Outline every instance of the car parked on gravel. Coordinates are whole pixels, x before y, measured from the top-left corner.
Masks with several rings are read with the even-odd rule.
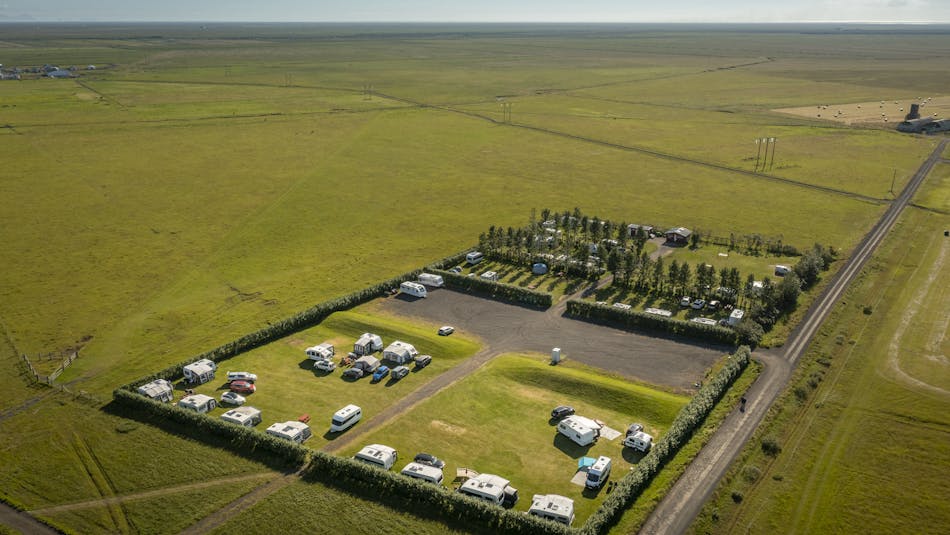
[[[552,410],[551,415],[551,419],[559,420],[568,416],[575,414],[575,409],[570,406],[557,406]]]
[[[256,388],[255,384],[247,381],[232,381],[229,385],[230,390],[234,392],[249,394],[255,392]]]

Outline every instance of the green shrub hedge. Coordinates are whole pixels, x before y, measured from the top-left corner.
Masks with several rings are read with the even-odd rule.
[[[477,276],[465,276],[435,268],[433,272],[443,277],[446,286],[452,288],[474,293],[485,295],[498,300],[519,304],[524,304],[545,309],[551,307],[553,303],[553,295],[536,291],[514,285],[491,281]]]
[[[665,435],[653,445],[649,453],[638,463],[636,467],[620,480],[616,488],[605,500],[596,513],[589,518],[580,531],[586,535],[597,535],[605,533],[617,522],[622,514],[649,484],[652,479],[692,436],[735,380],[750,362],[751,350],[746,346],[742,346],[731,356],[726,364],[712,380],[708,381],[680,412]]]
[[[587,301],[569,300],[567,304],[567,314],[580,318],[609,321],[626,327],[667,333],[692,337],[712,342],[736,345],[738,341],[736,332],[729,328],[717,325],[706,325],[688,321],[678,320],[634,310],[623,310],[611,306],[598,304]]]

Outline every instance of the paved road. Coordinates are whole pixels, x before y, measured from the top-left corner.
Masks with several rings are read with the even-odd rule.
[[[924,179],[940,159],[940,155],[950,140],[943,140],[919,169],[901,193],[857,247],[854,253],[808,311],[800,324],[791,334],[788,342],[781,352],[757,352],[753,355],[764,364],[763,373],[746,396],[750,401],[744,414],[734,410],[646,521],[640,532],[646,534],[679,534],[685,532],[692,523],[728,468],[764,417],[768,409],[786,387],[799,360],[819,328],[841,296],[885,237]]]
[[[0,501],[0,524],[16,530],[15,533],[47,535],[58,535],[60,532],[39,521],[27,513],[19,511]]]

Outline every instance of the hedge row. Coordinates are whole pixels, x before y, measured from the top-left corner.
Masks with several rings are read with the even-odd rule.
[[[433,272],[442,276],[447,287],[458,289],[473,293],[483,294],[498,300],[519,304],[525,304],[545,309],[551,307],[553,303],[553,295],[532,290],[514,285],[496,282],[476,276],[466,276],[434,268]]]
[[[347,457],[337,457],[321,452],[314,452],[309,465],[304,470],[302,476],[307,481],[318,481],[347,490],[375,501],[382,501],[396,508],[427,517],[462,525],[479,528],[492,533],[565,535],[571,532],[567,527],[557,523],[502,508],[447,489],[441,486],[416,480],[390,471],[385,471]]]
[[[635,500],[648,485],[652,479],[689,439],[702,423],[733,382],[747,366],[751,357],[751,350],[746,346],[742,346],[732,355],[727,363],[712,380],[707,382],[680,412],[665,435],[653,445],[649,453],[638,463],[636,467],[620,480],[616,488],[605,500],[596,513],[589,518],[580,531],[586,535],[597,535],[605,533],[619,520],[621,515]]]
[[[133,409],[142,410],[164,419],[176,422],[200,432],[216,435],[225,439],[237,450],[245,452],[265,451],[284,459],[290,464],[302,467],[310,450],[298,444],[272,436],[260,431],[230,423],[169,404],[162,403],[119,387],[113,394],[115,402]]]
[[[689,321],[678,320],[634,310],[624,310],[607,305],[601,305],[587,301],[569,300],[567,304],[567,314],[574,317],[609,321],[630,328],[662,332],[696,338],[712,342],[733,345],[738,344],[738,338],[736,332],[729,328],[717,325],[706,325]]]

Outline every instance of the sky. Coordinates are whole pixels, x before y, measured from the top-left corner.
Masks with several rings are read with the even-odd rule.
[[[0,0],[0,21],[101,21],[110,22],[129,21],[312,22],[710,22],[871,22],[950,23],[950,0],[607,0],[271,0]]]

